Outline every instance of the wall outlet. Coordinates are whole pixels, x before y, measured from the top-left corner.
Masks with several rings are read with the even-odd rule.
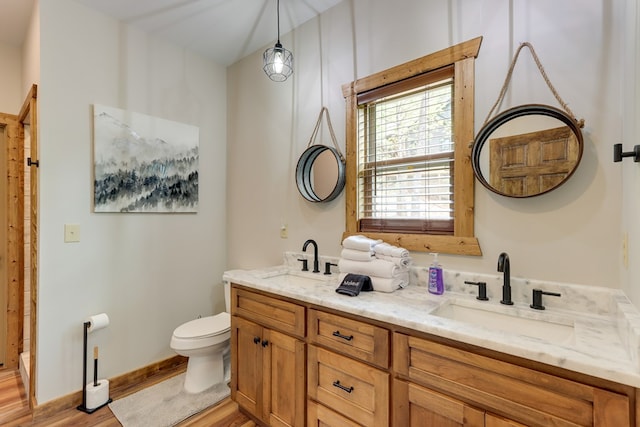
[[[286,223],[285,225],[282,225],[280,229],[280,238],[283,239],[287,239],[288,237],[288,231]]]
[[[80,242],[80,224],[64,224],[64,243],[76,242]]]

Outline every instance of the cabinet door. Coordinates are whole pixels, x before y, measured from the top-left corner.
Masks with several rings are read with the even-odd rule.
[[[518,423],[514,421],[505,419],[491,414],[485,414],[485,427],[527,427],[526,425]]]
[[[431,426],[436,427],[484,427],[484,412],[469,406],[464,403],[423,387],[404,381],[395,379],[394,384],[394,426],[403,427]]]
[[[307,427],[361,427],[361,425],[356,423],[332,410],[327,408],[326,407],[311,400],[307,401],[308,417]]]
[[[305,418],[305,394],[306,390],[305,383],[305,343],[300,340],[273,330],[264,329],[262,346],[264,346],[264,370],[265,384],[264,389],[270,399],[265,405],[262,419],[267,420],[272,427],[296,426],[303,426]]]
[[[253,415],[260,418],[263,412],[264,391],[263,382],[263,347],[261,346],[263,330],[261,326],[241,318],[232,316],[232,329],[231,344],[232,366],[231,389],[232,399]]]
[[[594,426],[599,427],[628,427],[632,425],[632,419],[630,406],[631,404],[628,396],[625,396],[599,389],[594,389]]]

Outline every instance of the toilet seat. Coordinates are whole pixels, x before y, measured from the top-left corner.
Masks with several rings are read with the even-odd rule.
[[[230,317],[229,313],[223,312],[216,315],[204,317],[187,322],[181,325],[174,330],[173,337],[181,339],[196,339],[213,337],[230,331]]]

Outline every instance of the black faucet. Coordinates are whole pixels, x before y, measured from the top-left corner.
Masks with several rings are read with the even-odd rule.
[[[509,305],[513,305],[513,302],[511,298],[510,273],[510,263],[508,254],[503,252],[499,255],[497,267],[497,270],[504,273],[503,280],[503,293],[502,300],[499,302],[502,304]]]
[[[318,273],[320,272],[319,267],[318,252],[318,248],[317,244],[314,240],[310,239],[305,242],[303,246],[302,251],[305,252],[309,244],[313,244],[314,248],[314,264],[313,273]]]

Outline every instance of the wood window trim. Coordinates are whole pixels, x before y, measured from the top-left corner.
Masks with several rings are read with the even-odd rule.
[[[475,180],[471,163],[471,150],[474,138],[474,65],[483,37],[479,37],[371,75],[344,85],[342,89],[346,104],[346,146],[345,191],[346,225],[343,237],[359,234],[400,246],[411,251],[441,253],[478,256],[482,254],[478,240],[474,235],[474,188]],[[456,163],[455,172],[454,207],[454,234],[450,236],[418,234],[378,233],[362,233],[357,230],[357,157],[358,95],[396,82],[451,65],[454,65],[454,90],[455,96],[454,107],[455,115],[454,122],[455,154]]]

